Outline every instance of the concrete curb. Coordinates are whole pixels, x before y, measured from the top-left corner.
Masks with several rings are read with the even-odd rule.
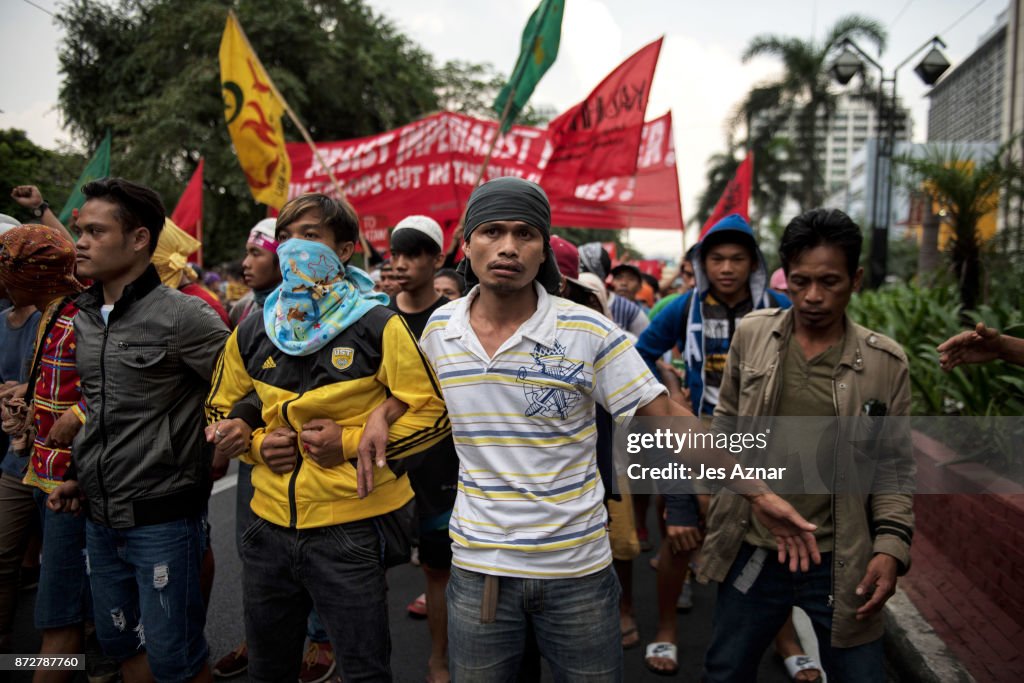
[[[975,680],[941,639],[902,589],[897,588],[895,595],[889,599],[884,610],[885,622],[884,642],[889,666],[897,673],[901,681],[918,681],[922,683],[975,683]]]

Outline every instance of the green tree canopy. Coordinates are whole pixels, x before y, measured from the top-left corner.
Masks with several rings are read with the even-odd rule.
[[[112,172],[153,186],[172,209],[201,156],[206,159],[205,228],[207,252],[212,261],[240,255],[245,233],[267,210],[253,201],[232,148],[224,120],[217,51],[229,6],[234,6],[252,44],[273,79],[315,139],[332,140],[371,135],[406,123],[437,108],[437,76],[430,56],[359,0],[320,2],[307,0],[117,0],[109,4],[82,0],[70,0],[57,17],[67,33],[59,58],[64,79],[60,92],[60,108],[72,131],[91,149],[109,127],[113,131]],[[288,123],[284,132],[291,141],[301,139],[297,131]]]
[[[959,287],[962,309],[974,310],[979,302],[982,245],[977,226],[983,216],[997,210],[1002,193],[1019,191],[1024,173],[1021,161],[1013,155],[1015,137],[989,157],[982,159],[972,159],[965,150],[954,144],[933,144],[926,147],[923,156],[905,155],[895,158],[894,162],[905,169],[903,183],[912,189],[919,189],[936,203],[953,229],[953,235],[950,257]]]

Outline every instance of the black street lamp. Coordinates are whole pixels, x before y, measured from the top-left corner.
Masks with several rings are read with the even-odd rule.
[[[892,189],[891,176],[892,155],[894,147],[898,118],[896,79],[899,70],[926,48],[932,48],[915,68],[915,72],[926,85],[932,86],[950,65],[937,46],[947,47],[939,36],[934,36],[897,66],[889,77],[885,76],[883,67],[874,60],[853,41],[847,38],[839,46],[843,49],[831,66],[830,75],[841,85],[847,85],[857,73],[862,73],[865,61],[878,70],[880,79],[876,105],[878,115],[871,213],[872,236],[869,263],[869,286],[877,288],[883,284],[887,273],[888,237]]]

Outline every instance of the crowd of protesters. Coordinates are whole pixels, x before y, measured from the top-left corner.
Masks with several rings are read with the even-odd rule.
[[[391,231],[388,258],[368,273],[349,263],[360,240],[358,216],[349,204],[321,194],[301,195],[250,229],[238,268],[219,288],[188,263],[200,244],[167,219],[160,196],[140,184],[112,177],[85,185],[85,202],[65,229],[33,186],[17,187],[12,195],[35,219],[25,226],[4,216],[0,246],[1,315],[0,364],[4,456],[0,481],[0,648],[8,648],[19,583],[39,565],[35,615],[44,654],[90,652],[90,680],[189,681],[247,673],[251,681],[391,681],[386,569],[413,559],[423,570],[423,594],[407,608],[427,620],[431,648],[425,671],[428,682],[538,680],[543,659],[557,681],[617,681],[623,679],[623,650],[641,644],[633,603],[633,563],[650,543],[648,502],[655,497],[661,544],[650,565],[657,571],[658,624],[643,658],[652,672],[678,673],[677,611],[692,607],[692,579],[719,583],[703,681],[755,681],[762,654],[773,642],[793,680],[884,681],[881,609],[910,565],[911,494],[776,494],[762,481],[734,482],[713,494],[699,490],[632,493],[612,455],[612,429],[640,416],[710,421],[735,416],[857,416],[870,404],[895,417],[909,414],[910,388],[906,356],[897,342],[852,322],[845,309],[860,284],[861,228],[840,211],[817,209],[793,218],[780,239],[781,271],[770,276],[750,225],[738,214],[721,219],[660,283],[630,263],[615,263],[598,242],[576,246],[551,233],[549,200],[538,185],[512,177],[490,180],[471,193],[460,234],[450,242],[432,217],[408,216]],[[238,459],[236,550],[241,557],[245,640],[229,653],[210,653],[204,634],[214,563],[206,512],[211,486]],[[940,346],[942,367],[1024,355],[1016,342],[981,324]],[[795,607],[810,617],[821,662],[807,656],[792,625]],[[726,462],[730,454],[707,450],[679,455],[686,462]],[[36,681],[70,680],[74,672],[38,671]]]

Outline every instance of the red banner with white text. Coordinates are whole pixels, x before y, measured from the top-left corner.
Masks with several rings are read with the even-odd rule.
[[[316,144],[319,152],[341,183],[346,196],[359,214],[367,239],[379,250],[387,250],[388,230],[407,215],[418,214],[431,216],[445,227],[448,235],[460,218],[498,123],[443,111],[394,130],[366,138]],[[575,188],[574,193],[549,194],[553,210],[552,223],[557,226],[605,229],[636,227],[683,230],[670,118],[668,114],[645,125],[639,149],[626,150],[636,155],[636,171],[632,176],[604,178]],[[515,125],[496,145],[483,180],[512,175],[537,182],[549,190],[544,174],[552,153],[548,130]],[[288,143],[292,174],[289,199],[311,191],[336,195],[330,177],[305,143]]]

